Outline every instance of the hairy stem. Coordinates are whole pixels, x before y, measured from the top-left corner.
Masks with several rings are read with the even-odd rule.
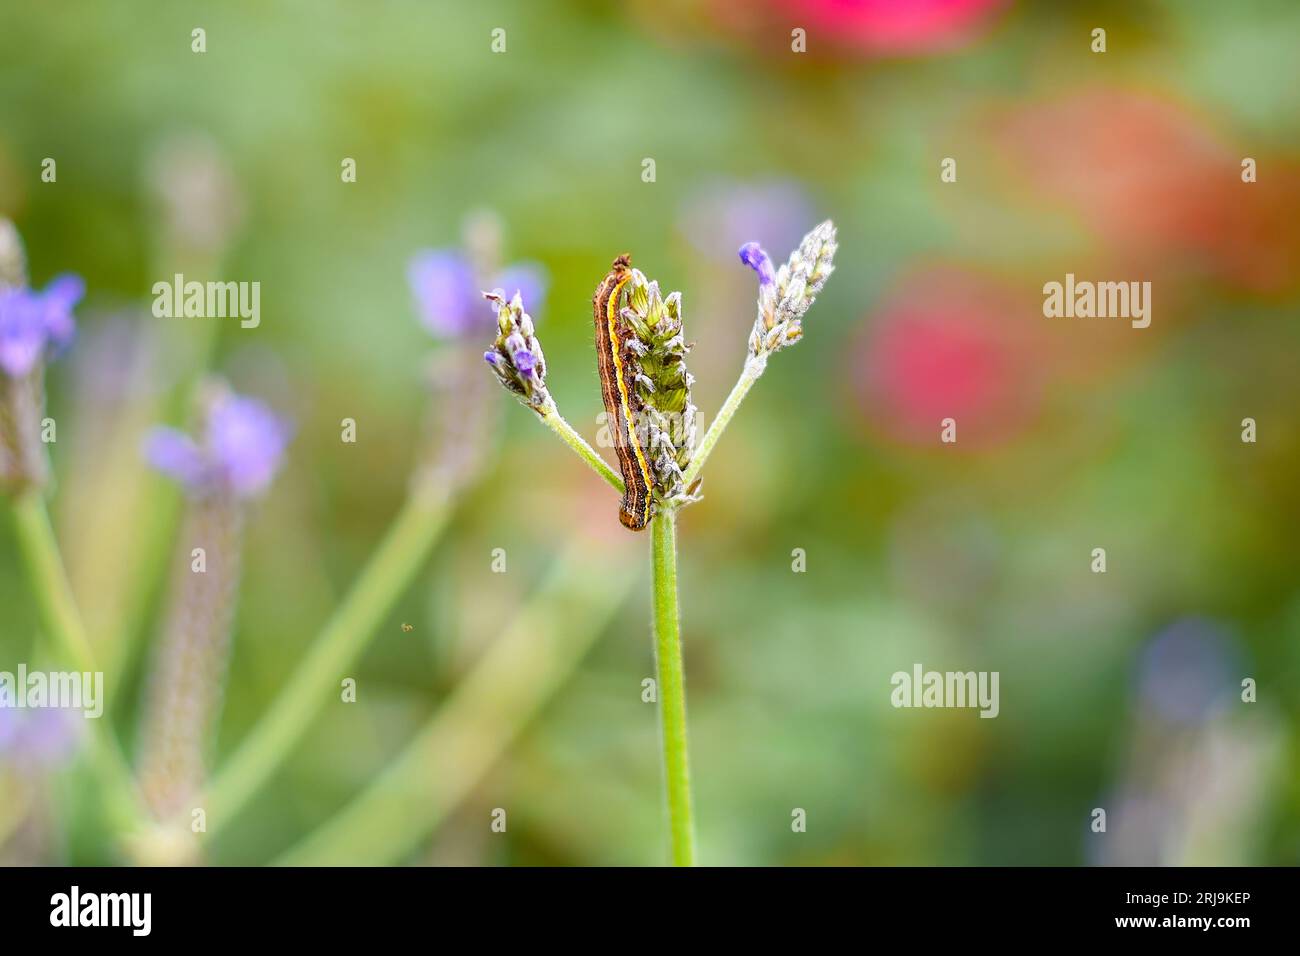
[[[351,590],[336,610],[269,709],[211,781],[202,804],[207,810],[208,839],[225,827],[278,766],[309,728],[314,716],[328,701],[337,700],[341,683],[370,640],[382,620],[424,562],[445,525],[450,509],[445,497],[416,497],[408,500]]]
[[[342,810],[275,862],[280,865],[375,865],[395,862],[426,838],[480,780],[538,709],[561,687],[630,590],[635,575],[616,554],[594,550],[586,539],[567,548],[545,583],[523,605],[514,620],[462,680],[398,758]]]
[[[172,543],[181,509],[181,497],[172,482],[145,466],[137,452],[132,464],[142,472],[96,491],[95,502],[117,514],[118,521],[108,526],[108,546],[117,557],[111,571],[98,566],[92,575],[82,575],[99,588],[118,595],[104,633],[96,635],[105,663],[126,673],[146,643],[143,632],[151,602],[161,594],[171,558]],[[178,384],[164,394],[138,400],[145,406],[135,413],[144,423],[158,421],[179,426],[190,419],[203,378],[210,366],[223,323],[205,322],[163,326],[160,354],[167,354]],[[220,256],[200,253],[186,253],[168,248],[157,260],[155,275],[194,274],[219,274]],[[121,540],[117,536],[121,527],[134,529],[134,533]],[[91,561],[98,561],[102,548],[91,551]]]
[[[677,592],[675,512],[666,508],[652,522],[653,597],[659,708],[661,719],[666,788],[673,864],[677,866],[692,866],[695,862],[695,849],[690,782],[683,664],[681,646]]]
[[[561,438],[595,471],[621,495],[625,488],[622,478],[607,463],[569,424],[553,405],[541,414],[541,421]]]
[[[683,477],[683,485],[689,489],[695,481],[721,435],[751,388],[766,368],[766,355],[758,358],[748,358],[737,382],[694,452],[690,463]]]
[[[13,502],[14,524],[21,558],[25,566],[46,638],[52,643],[58,659],[84,673],[96,673],[97,665],[67,578],[63,562],[43,498],[38,490],[31,489]],[[89,746],[92,766],[97,774],[100,795],[111,823],[119,831],[130,832],[138,826],[142,816],[142,804],[129,767],[106,718],[88,720]]]

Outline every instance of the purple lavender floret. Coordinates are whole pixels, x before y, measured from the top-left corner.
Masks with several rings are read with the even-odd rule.
[[[242,499],[256,497],[269,486],[280,466],[290,435],[289,426],[260,401],[228,393],[218,397],[209,409],[202,444],[174,429],[159,427],[151,431],[146,441],[145,456],[155,468],[179,481],[190,493],[199,494],[224,491]]]
[[[224,469],[224,478],[241,498],[257,494],[268,486],[278,470],[290,434],[287,425],[264,404],[253,399],[233,396],[213,408],[208,427],[208,439],[216,459]]]
[[[75,332],[75,323],[73,311],[85,295],[85,283],[81,277],[70,273],[65,273],[53,278],[41,295],[44,323],[51,342],[58,349],[70,344]]]
[[[458,338],[481,330],[482,311],[480,289],[470,262],[455,249],[422,250],[412,258],[408,267],[408,278],[422,324],[437,338]],[[506,268],[488,282],[486,286],[504,290],[504,296],[508,301],[517,292],[536,309],[539,305],[545,289],[545,275],[540,267],[531,263],[518,263]]]
[[[207,472],[204,456],[198,445],[187,435],[175,429],[164,427],[156,427],[150,431],[145,444],[145,457],[154,468],[174,478],[187,487],[197,487],[202,483]]]
[[[531,376],[536,366],[536,361],[531,351],[526,348],[519,348],[514,351],[513,355],[516,368],[522,375]]]
[[[41,360],[69,344],[75,332],[73,310],[84,295],[84,283],[77,275],[65,274],[53,279],[43,291],[12,287],[0,289],[0,370],[14,379],[25,377]]]
[[[37,364],[45,347],[47,334],[30,290],[17,288],[0,289],[0,367],[10,378],[22,378]]]
[[[743,245],[739,251],[740,260],[755,271],[758,275],[760,286],[767,287],[775,283],[775,275],[770,257],[762,248],[758,242],[752,241]]]

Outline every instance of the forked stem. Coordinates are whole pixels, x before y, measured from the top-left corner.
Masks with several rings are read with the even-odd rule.
[[[753,385],[762,374],[766,366],[766,355],[757,358],[750,356],[747,360],[738,380],[692,455],[692,459],[683,477],[683,486],[689,489],[698,477],[706,461],[720,437]]]
[[[568,445],[596,472],[621,495],[625,489],[623,480],[593,448],[574,430],[553,405],[548,409],[540,413],[541,420]]]

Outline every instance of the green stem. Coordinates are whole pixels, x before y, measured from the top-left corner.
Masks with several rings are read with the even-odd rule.
[[[665,508],[652,522],[652,551],[654,614],[659,705],[661,720],[666,784],[673,865],[692,866],[695,862],[695,846],[690,785],[683,660],[681,648],[677,587],[675,512]]]
[[[766,356],[757,359],[750,357],[747,361],[737,382],[693,454],[692,459],[683,477],[683,486],[689,489],[698,476],[719,438],[751,388],[766,368]]]
[[[420,568],[444,528],[450,509],[445,497],[413,497],[407,502],[347,596],[334,613],[275,701],[210,783],[203,804],[207,811],[208,839],[224,828],[275,770],[307,730],[318,710],[337,695],[348,668],[356,662],[383,618]]]
[[[38,490],[28,490],[13,502],[14,523],[20,554],[27,572],[45,635],[62,661],[84,673],[97,673],[97,665],[73,596],[43,498]],[[141,801],[129,768],[106,718],[89,720],[89,746],[92,765],[97,773],[100,795],[111,823],[121,832],[135,830],[141,819]]]
[[[39,490],[29,490],[14,502],[13,511],[19,546],[47,636],[55,646],[56,652],[64,662],[82,671],[95,672],[95,656],[86,635],[72,596],[47,510]]]
[[[615,554],[593,552],[590,540],[585,540],[568,548],[545,583],[528,600],[505,631],[484,654],[399,757],[341,811],[275,862],[279,865],[379,865],[399,860],[431,832],[482,778],[539,708],[561,687],[630,590],[635,575]]]
[[[595,471],[620,494],[624,493],[625,487],[621,476],[610,467],[607,463],[569,424],[560,414],[555,407],[539,413],[542,421],[571,447]]]

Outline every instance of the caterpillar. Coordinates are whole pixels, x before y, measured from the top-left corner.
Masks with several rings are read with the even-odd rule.
[[[638,355],[627,346],[629,332],[619,305],[625,285],[631,278],[630,257],[625,253],[614,260],[611,270],[599,284],[593,298],[593,312],[598,369],[603,399],[625,486],[619,514],[620,522],[632,531],[641,531],[647,526],[653,514],[653,481],[647,455],[636,429],[639,400],[634,389]]]

